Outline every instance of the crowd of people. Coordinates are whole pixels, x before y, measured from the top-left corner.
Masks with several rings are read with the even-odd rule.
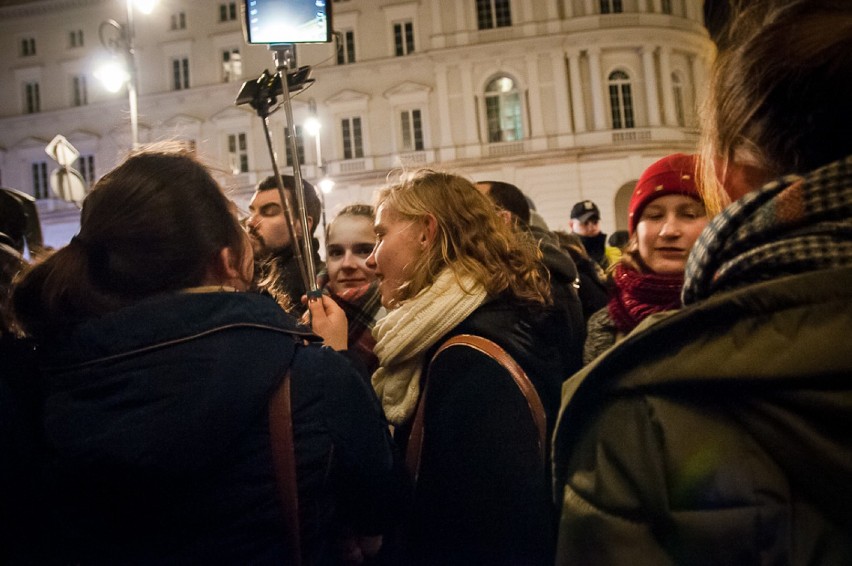
[[[852,94],[852,6],[845,0],[787,0],[752,3],[736,15],[713,67],[698,153],[667,155],[644,170],[632,194],[625,234],[603,234],[599,207],[589,199],[578,202],[569,213],[570,232],[548,231],[519,187],[501,180],[476,180],[436,169],[407,170],[376,191],[375,202],[346,206],[325,227],[324,263],[315,237],[321,206],[313,186],[287,175],[261,181],[242,220],[202,160],[179,147],[161,144],[141,148],[98,181],[83,204],[80,231],[68,245],[27,262],[14,226],[0,240],[0,451],[0,564],[222,564],[391,565],[852,564],[852,444],[844,426],[852,414],[852,358],[847,341],[852,328],[852,122],[847,106]],[[287,221],[297,201],[305,202],[306,226]]]

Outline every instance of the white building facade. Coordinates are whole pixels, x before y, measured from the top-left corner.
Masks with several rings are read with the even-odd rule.
[[[336,186],[325,198],[329,216],[346,203],[372,201],[372,192],[398,170],[426,166],[457,172],[472,179],[513,182],[528,194],[551,229],[565,229],[572,204],[590,198],[601,207],[604,232],[626,227],[629,193],[644,168],[664,154],[694,151],[698,136],[697,113],[715,48],[704,26],[702,0],[339,0],[332,3],[336,43],[298,46],[298,65],[310,65],[315,82],[292,99],[303,176],[311,181],[319,180],[318,152]],[[43,149],[56,134],[63,134],[82,154],[76,167],[90,183],[114,166],[131,147],[127,92],[107,93],[92,76],[97,62],[106,52],[97,36],[101,22],[111,18],[123,24],[128,17],[124,0],[0,0],[0,183],[37,196],[47,244],[62,245],[77,231],[77,209],[53,198],[47,178],[56,166]],[[222,169],[221,180],[242,207],[255,184],[273,171],[262,121],[250,107],[234,105],[240,85],[275,67],[268,48],[244,44],[239,2],[216,0],[161,0],[151,15],[134,14],[140,142],[176,139],[195,148],[201,156]],[[286,119],[282,109],[268,120],[281,171],[288,172],[289,153],[284,150]],[[319,143],[304,130],[310,116],[320,121]]]

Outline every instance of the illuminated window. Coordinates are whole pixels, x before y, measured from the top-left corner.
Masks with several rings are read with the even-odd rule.
[[[631,82],[628,74],[623,71],[614,71],[609,76],[608,80],[612,122],[612,129],[634,128],[634,121]]]
[[[337,63],[340,65],[356,62],[354,31],[352,30],[345,30],[340,33],[339,41],[337,47]]]
[[[227,136],[228,144],[229,164],[233,174],[247,173],[249,169],[247,142],[247,138],[245,133],[239,133],[237,134],[231,134]]]
[[[361,123],[361,117],[344,118],[341,122],[341,128],[344,156],[345,159],[361,158],[364,156]]]
[[[400,115],[401,121],[401,149],[404,151],[420,151],[424,149],[423,133],[421,113],[419,109],[402,111]]]
[[[507,76],[501,76],[491,81],[486,87],[485,94],[486,117],[488,130],[488,142],[494,142],[516,141],[523,138],[522,123],[522,107],[520,93],[513,79]]]

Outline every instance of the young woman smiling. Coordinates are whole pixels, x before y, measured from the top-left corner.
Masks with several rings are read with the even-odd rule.
[[[620,261],[613,268],[610,275],[611,298],[607,306],[590,317],[588,324],[588,331],[584,353],[584,363],[588,363],[627,334],[650,314],[679,308],[686,262],[692,247],[709,220],[694,180],[696,164],[694,155],[674,154],[655,162],[642,174],[634,190],[629,207],[629,240]]]

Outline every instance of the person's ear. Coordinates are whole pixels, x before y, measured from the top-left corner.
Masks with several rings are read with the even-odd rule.
[[[420,237],[421,247],[426,248],[430,247],[436,239],[438,229],[437,224],[437,220],[435,216],[429,213],[423,220]]]
[[[506,225],[513,226],[513,217],[510,211],[503,209],[497,210],[497,215],[501,218]]]
[[[232,247],[224,247],[215,255],[213,260],[208,268],[205,283],[212,285],[228,285],[239,289],[245,287],[247,283],[245,280],[246,272],[246,267],[243,263],[243,259],[237,251]]]

